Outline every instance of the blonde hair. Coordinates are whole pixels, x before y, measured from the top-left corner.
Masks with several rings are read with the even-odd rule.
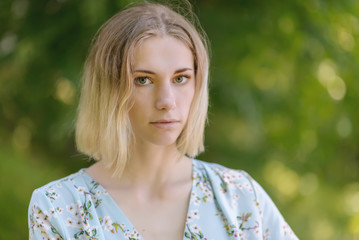
[[[204,150],[204,130],[207,117],[208,99],[208,76],[209,60],[206,36],[199,24],[195,27],[190,21],[166,6],[159,4],[145,2],[130,7],[116,14],[99,29],[93,41],[92,47],[84,67],[84,72],[76,126],[76,143],[79,151],[98,161],[100,160],[105,166],[114,170],[114,175],[120,175],[131,155],[131,143],[133,143],[133,136],[128,114],[131,107],[131,97],[133,90],[133,85],[131,68],[133,55],[136,48],[144,39],[153,36],[172,36],[186,44],[193,53],[196,81],[195,93],[186,125],[177,140],[177,147],[181,154],[194,157]]]

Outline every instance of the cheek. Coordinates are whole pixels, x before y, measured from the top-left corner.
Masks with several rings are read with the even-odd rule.
[[[133,103],[132,107],[130,111],[139,112],[141,112],[141,110],[147,109],[149,104],[149,100],[151,97],[149,93],[148,95],[148,91],[146,91],[143,89],[135,89],[135,91],[132,97],[132,103]]]
[[[189,87],[191,88],[186,89],[182,95],[179,100],[182,106],[183,111],[184,111],[188,114],[189,109],[190,110],[194,97],[195,92],[194,87],[195,86]]]
[[[134,96],[132,100],[132,106],[129,112],[129,117],[131,122],[134,123],[140,119],[144,111],[145,108],[146,110],[146,106],[144,106],[145,102],[144,104],[143,99],[137,96]]]
[[[194,91],[192,91],[192,92],[188,94],[188,99],[187,97],[188,101],[187,99],[186,104],[188,107],[189,109],[191,107],[194,97]]]
[[[190,103],[190,106],[193,101],[195,93],[195,82],[193,81],[191,85],[189,91],[188,89],[188,93],[189,105]]]
[[[135,121],[142,117],[146,108],[143,104],[143,103],[136,101],[135,101],[129,113],[129,114],[131,121]]]

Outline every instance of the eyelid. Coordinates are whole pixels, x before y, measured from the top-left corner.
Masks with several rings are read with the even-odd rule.
[[[184,82],[178,84],[183,84],[187,82],[191,77],[190,75],[186,74],[181,74],[176,76],[173,78],[173,82],[174,81],[178,78],[182,77],[185,78]]]
[[[152,82],[151,78],[148,76],[137,76],[139,77],[135,77],[134,80],[135,84],[141,86],[148,85],[146,84],[151,84]],[[144,84],[140,84],[138,81],[140,80],[138,79],[148,79],[149,83]]]
[[[172,81],[177,84],[184,84],[188,82],[188,80],[192,78],[192,75],[190,74],[180,73],[178,74],[171,79],[173,79]],[[134,77],[134,82],[136,85],[143,86],[153,83],[153,82],[152,78],[146,75],[142,76],[138,76]],[[139,82],[140,79],[146,79],[150,82],[142,84],[140,83]],[[183,82],[176,82],[176,78],[177,79],[179,78],[184,78]]]

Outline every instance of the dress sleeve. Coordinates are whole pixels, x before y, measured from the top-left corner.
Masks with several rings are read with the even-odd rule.
[[[28,211],[29,240],[55,239],[64,239],[60,232],[63,222],[59,219],[58,215],[62,213],[63,209],[59,207],[55,208],[54,207],[51,201],[52,201],[51,195],[54,194],[42,189],[38,189],[33,192],[30,203]]]
[[[268,195],[265,191],[254,179],[250,178],[250,181],[254,189],[256,201],[256,203],[262,216],[262,223],[263,239],[274,240],[298,240],[297,236],[294,233],[290,227],[286,222],[276,206]]]

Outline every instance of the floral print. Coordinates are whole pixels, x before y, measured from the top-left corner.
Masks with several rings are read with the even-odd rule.
[[[254,240],[258,239],[269,240],[294,240],[298,239],[283,218],[269,197],[257,182],[250,177],[246,172],[229,169],[217,164],[203,162],[192,158],[193,166],[193,179],[192,188],[183,237],[184,240],[216,240],[220,239],[237,240]],[[143,240],[140,234],[104,188],[82,170],[67,177],[48,184],[34,191],[29,208],[29,239],[86,239],[95,240],[100,239]]]

